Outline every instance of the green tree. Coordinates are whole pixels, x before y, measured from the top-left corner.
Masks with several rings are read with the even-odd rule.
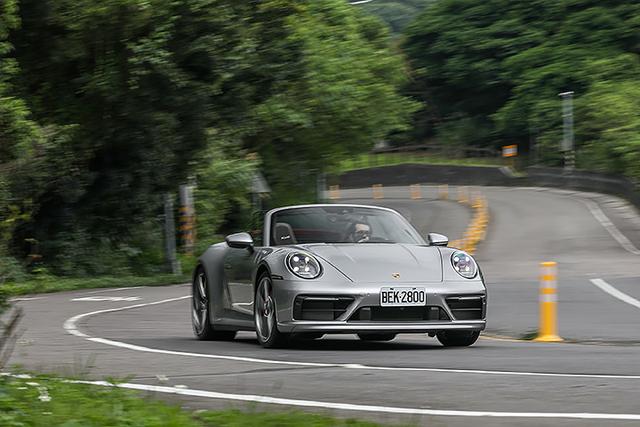
[[[624,90],[637,78],[640,35],[640,5],[620,0],[594,2],[589,0],[514,2],[503,0],[491,0],[479,3],[471,0],[441,0],[428,9],[409,27],[405,46],[413,66],[415,79],[411,89],[430,107],[416,115],[416,122],[423,135],[438,135],[441,123],[458,128],[460,143],[493,146],[517,142],[526,153],[529,141],[536,141],[543,160],[556,164],[560,161],[558,147],[561,139],[560,92],[570,90],[576,93],[576,117],[590,117],[603,106],[603,87],[613,90]],[[579,165],[632,174],[628,161],[617,161],[617,157],[634,158],[627,151],[637,149],[637,145],[626,143],[622,133],[609,131],[618,128],[621,120],[630,119],[629,111],[620,110],[620,121],[611,114],[600,114],[595,122],[576,120],[577,143],[580,150]],[[625,108],[628,93],[609,94]],[[464,129],[477,128],[475,136]]]
[[[374,0],[371,2],[357,6],[377,16],[389,25],[393,33],[400,34],[410,22],[414,20],[419,13],[437,0]]]
[[[138,273],[161,259],[160,213],[163,195],[194,176],[202,183],[198,190],[205,203],[217,197],[215,215],[205,205],[198,208],[208,235],[248,209],[247,173],[255,166],[244,161],[244,152],[259,152],[262,166],[275,191],[274,203],[307,200],[313,192],[315,174],[344,154],[363,152],[392,131],[404,128],[416,104],[397,93],[406,76],[402,56],[392,48],[389,33],[381,22],[340,0],[316,1],[273,0],[240,2],[229,0],[105,0],[20,0],[21,29],[12,24],[13,59],[15,91],[31,109],[32,117],[25,109],[18,118],[35,120],[39,127],[30,122],[39,137],[20,147],[15,136],[1,149],[28,158],[7,183],[12,193],[33,204],[31,219],[11,233],[14,243],[34,236],[45,255],[45,262],[62,274]],[[238,180],[230,180],[237,169]]]
[[[8,0],[0,4],[0,283],[7,279],[18,277],[21,273],[20,264],[10,257],[10,245],[14,230],[22,223],[28,219],[31,212],[29,200],[21,199],[12,187],[12,178],[22,165],[26,164],[29,157],[32,153],[32,148],[39,135],[37,127],[29,118],[30,113],[26,105],[20,98],[16,96],[12,82],[18,72],[17,62],[9,56],[13,49],[8,39],[10,31],[14,30],[19,27],[17,4],[15,0]]]
[[[341,157],[366,151],[393,131],[406,128],[410,115],[417,105],[399,94],[397,89],[407,80],[402,56],[393,50],[388,32],[378,20],[367,16],[340,0],[323,1],[289,2],[292,6],[283,12],[281,0],[264,2],[260,10],[270,17],[279,12],[282,43],[260,42],[261,46],[270,46],[269,57],[277,61],[269,71],[273,79],[266,98],[255,107],[256,132],[246,138],[248,147],[257,149],[263,158],[266,175],[274,189],[277,204],[310,199],[315,193],[315,175]],[[257,34],[272,37],[266,27],[273,24],[269,20],[257,22]]]

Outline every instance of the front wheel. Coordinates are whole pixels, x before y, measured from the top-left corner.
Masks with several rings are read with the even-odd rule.
[[[465,347],[473,345],[479,337],[481,331],[457,331],[441,331],[436,334],[437,338],[443,346],[448,347]]]
[[[258,342],[265,348],[277,348],[287,346],[289,339],[289,334],[282,333],[277,329],[276,306],[272,291],[272,283],[269,274],[264,274],[259,279],[254,300],[254,318]]]
[[[236,333],[235,331],[219,331],[214,329],[210,319],[210,309],[209,291],[207,283],[207,277],[203,268],[200,266],[196,272],[192,286],[192,325],[195,336],[200,340],[234,340]]]

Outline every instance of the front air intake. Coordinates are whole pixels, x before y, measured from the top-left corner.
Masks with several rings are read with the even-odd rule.
[[[456,321],[457,320],[482,320],[484,317],[484,296],[478,295],[474,295],[472,296],[451,296],[446,298],[446,302],[450,309]]]
[[[297,296],[294,303],[293,319],[298,320],[327,321],[336,320],[345,313],[350,304],[354,301],[354,297],[344,296]]]

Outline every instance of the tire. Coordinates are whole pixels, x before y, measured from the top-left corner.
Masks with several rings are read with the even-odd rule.
[[[479,337],[480,331],[454,331],[441,331],[436,334],[437,338],[443,346],[448,347],[465,347],[473,345]]]
[[[198,267],[192,283],[192,296],[191,313],[193,332],[197,339],[205,341],[229,341],[235,339],[236,331],[225,331],[215,330],[212,324],[210,316],[210,308],[209,291],[206,273],[202,267]]]
[[[360,340],[367,341],[390,341],[396,338],[396,334],[392,333],[358,333],[357,336],[358,336]]]
[[[277,327],[276,304],[272,292],[272,282],[268,273],[264,273],[259,279],[255,294],[254,303],[254,320],[258,342],[265,348],[279,348],[286,347],[289,342],[290,334],[286,334],[279,331]]]

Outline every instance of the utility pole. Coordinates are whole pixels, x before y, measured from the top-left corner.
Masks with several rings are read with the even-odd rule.
[[[173,208],[173,196],[170,192],[165,195],[164,208],[164,218],[165,240],[165,248],[167,263],[169,264],[172,274],[181,274],[181,267],[176,255],[176,247],[175,228]]]
[[[563,139],[561,149],[564,154],[564,168],[565,172],[571,172],[575,167],[574,133],[573,118],[573,91],[568,91],[558,94],[562,99],[563,134]]]

